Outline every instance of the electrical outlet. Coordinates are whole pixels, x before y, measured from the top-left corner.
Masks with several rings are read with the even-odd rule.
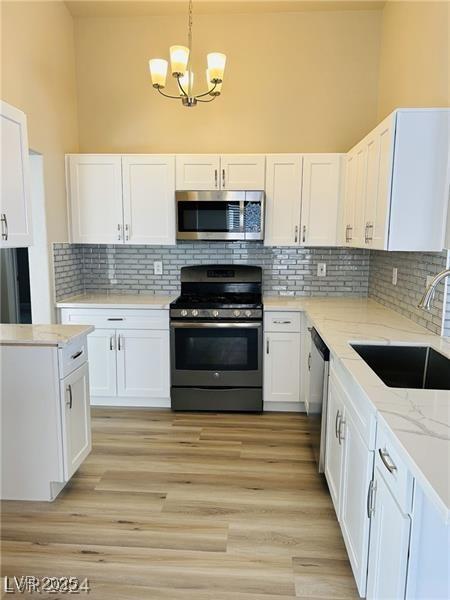
[[[393,285],[397,285],[398,275],[398,268],[394,267],[392,271],[392,283]]]
[[[317,276],[320,277],[325,277],[326,275],[326,263],[318,263],[317,268]]]
[[[428,277],[427,275],[426,282],[426,287],[428,288],[431,283],[433,280],[435,276],[431,275],[429,275]]]
[[[154,267],[154,274],[157,275],[162,275],[163,273],[163,268],[162,261],[154,261],[153,265]]]

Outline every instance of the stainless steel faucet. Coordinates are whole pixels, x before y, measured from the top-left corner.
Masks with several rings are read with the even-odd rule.
[[[432,303],[437,285],[444,279],[450,275],[450,269],[446,269],[436,275],[426,289],[424,294],[421,299],[417,307],[423,309],[430,311]]]

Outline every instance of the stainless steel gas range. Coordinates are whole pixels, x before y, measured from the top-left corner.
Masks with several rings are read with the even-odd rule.
[[[171,405],[173,410],[232,411],[261,412],[263,408],[262,383],[263,313],[261,290],[262,274],[260,267],[241,265],[201,265],[181,268],[181,296],[170,305],[171,351]]]

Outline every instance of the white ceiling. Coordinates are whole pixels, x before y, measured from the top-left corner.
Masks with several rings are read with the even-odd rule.
[[[207,13],[253,13],[276,12],[292,12],[316,10],[367,10],[382,9],[386,1],[376,0],[194,0],[194,10],[196,14]],[[73,17],[101,17],[110,16],[117,17],[183,14],[187,12],[188,0],[66,0],[66,4]]]

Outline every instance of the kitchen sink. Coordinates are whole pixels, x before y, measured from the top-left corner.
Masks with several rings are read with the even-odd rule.
[[[351,344],[352,347],[388,387],[439,390],[450,390],[450,359],[428,346],[416,346],[361,344]]]

